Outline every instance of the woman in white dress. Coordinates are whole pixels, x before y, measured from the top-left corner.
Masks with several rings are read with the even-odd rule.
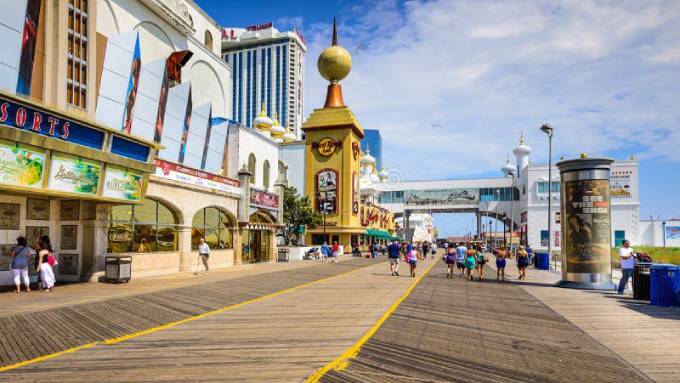
[[[42,238],[38,241],[37,249],[38,251],[38,265],[37,270],[40,274],[41,282],[41,289],[51,292],[54,288],[55,280],[54,272],[50,263],[50,257],[53,257],[53,252],[49,241]]]

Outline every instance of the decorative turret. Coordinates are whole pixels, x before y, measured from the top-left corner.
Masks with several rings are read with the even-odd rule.
[[[360,161],[360,163],[362,167],[366,172],[370,173],[372,172],[374,168],[376,163],[376,159],[372,156],[370,154],[370,148],[367,147],[366,154],[363,155]]]
[[[378,171],[378,176],[380,180],[380,182],[387,182],[389,175],[388,171],[385,168],[383,164],[382,170],[379,173]]]
[[[283,142],[288,143],[296,141],[296,137],[295,135],[290,128],[287,128],[285,134],[281,137],[283,138]]]
[[[346,77],[350,73],[352,65],[352,58],[350,53],[344,48],[338,45],[336,21],[334,17],[333,24],[333,34],[331,46],[323,50],[318,59],[317,66],[321,76],[330,82],[327,92],[324,108],[340,107],[344,106],[341,87],[339,81]]]
[[[506,177],[510,175],[512,173],[516,173],[516,169],[515,166],[513,166],[510,160],[510,156],[509,155],[504,166],[502,166],[501,170]],[[516,176],[518,175],[516,174],[515,174]]]
[[[531,152],[531,147],[525,144],[525,141],[523,135],[523,131],[520,136],[520,141],[518,146],[513,149],[513,153],[516,157],[518,172],[518,177],[520,172],[529,165],[529,156]]]
[[[286,130],[283,126],[281,126],[278,120],[277,114],[275,113],[274,117],[274,121],[272,126],[271,129],[271,136],[274,141],[279,142],[283,142],[283,135],[285,134]]]
[[[269,132],[273,124],[272,119],[267,116],[265,111],[264,102],[261,107],[261,111],[253,121],[253,126],[257,129],[264,133],[265,135],[269,135]]]

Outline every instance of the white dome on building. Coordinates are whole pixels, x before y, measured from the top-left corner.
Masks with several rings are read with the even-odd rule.
[[[508,158],[505,164],[505,165],[502,166],[501,170],[505,176],[508,176],[516,171],[515,166],[513,166],[509,158]]]
[[[272,119],[267,116],[265,112],[264,103],[261,108],[261,111],[253,121],[253,126],[259,130],[264,131],[268,131],[272,128],[273,123]]]
[[[296,136],[295,135],[290,128],[288,128],[282,137],[284,142],[288,143],[293,142],[296,140]]]
[[[362,166],[371,165],[375,165],[376,161],[376,159],[372,156],[370,154],[370,149],[368,148],[367,147],[366,154],[362,156],[360,163]]]
[[[513,149],[513,153],[516,157],[527,156],[531,153],[531,147],[525,144],[523,133],[521,133],[519,145]]]

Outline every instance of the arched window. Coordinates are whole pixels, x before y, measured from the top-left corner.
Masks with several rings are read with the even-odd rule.
[[[138,252],[142,253],[149,252],[172,251],[178,251],[178,220],[172,210],[158,201],[151,199],[145,199],[140,205],[121,205],[113,206],[110,213],[109,236],[107,252],[112,253]]]
[[[225,249],[233,247],[232,229],[235,225],[235,219],[225,212],[215,207],[210,207],[199,210],[194,216],[192,222],[192,249],[198,249],[199,240],[202,236],[211,249]]]
[[[208,50],[212,51],[213,49],[213,38],[211,33],[207,30],[206,30],[204,34],[204,44]]]
[[[265,160],[263,166],[263,186],[265,190],[268,190],[270,185],[270,165],[268,160]]]
[[[248,161],[248,170],[252,175],[250,179],[250,183],[253,184],[255,183],[256,173],[256,160],[255,156],[252,152],[249,156]]]
[[[288,178],[287,172],[288,168],[286,164],[284,162],[280,161],[278,161],[278,173],[279,177],[283,180],[287,180]]]

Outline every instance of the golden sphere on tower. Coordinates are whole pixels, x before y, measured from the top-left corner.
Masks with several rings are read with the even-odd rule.
[[[334,82],[340,81],[350,73],[352,65],[352,58],[349,52],[344,48],[336,44],[325,49],[320,55],[317,62],[318,69],[322,77],[329,81]]]

